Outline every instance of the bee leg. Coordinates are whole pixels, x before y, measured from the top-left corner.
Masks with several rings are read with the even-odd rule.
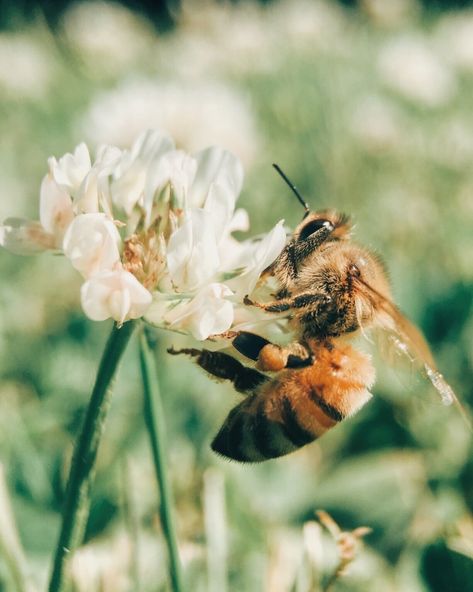
[[[251,394],[255,388],[265,382],[268,378],[256,370],[247,367],[231,356],[222,352],[205,350],[200,350],[192,348],[187,349],[175,350],[172,348],[167,351],[173,355],[186,354],[196,358],[196,363],[211,375],[224,380],[230,380],[234,385],[236,391],[246,394]]]
[[[298,269],[298,265],[302,263],[309,255],[323,244],[330,236],[334,229],[332,224],[328,223],[317,230],[304,239],[290,242],[287,247],[288,253],[288,260],[292,263],[295,274],[297,276]]]
[[[240,331],[238,335],[233,339],[232,344],[235,349],[246,357],[255,361],[257,360],[259,354],[264,347],[271,343],[266,339],[253,333],[244,331]]]
[[[236,350],[251,359],[257,361],[257,369],[264,371],[277,371],[286,368],[298,368],[310,365],[313,361],[310,349],[305,344],[298,342],[294,342],[283,347],[273,344],[266,339],[258,335],[248,332],[241,331],[232,343]]]
[[[293,309],[299,309],[320,304],[324,304],[328,301],[328,297],[325,294],[309,292],[305,292],[293,297],[285,298],[267,303],[262,303],[254,302],[245,295],[244,304],[258,307],[268,312],[274,312],[274,313],[287,311]]]
[[[262,348],[259,354],[256,366],[260,371],[270,371],[275,372],[287,368],[299,368],[308,366],[313,363],[313,358],[310,350],[303,344],[298,342],[294,342],[283,347],[270,343]]]

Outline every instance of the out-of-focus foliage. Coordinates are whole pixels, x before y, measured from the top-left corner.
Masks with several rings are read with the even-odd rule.
[[[442,370],[467,406],[473,404],[473,110],[473,11],[426,18],[414,1],[365,0],[357,13],[327,1],[283,0],[266,5],[185,2],[173,32],[159,37],[149,23],[119,5],[100,2],[78,3],[65,13],[54,37],[40,21],[21,31],[0,34],[0,216],[36,217],[38,189],[49,154],[61,155],[82,140],[126,144],[146,127],[161,127],[172,133],[183,148],[194,150],[215,142],[238,153],[248,173],[241,202],[252,214],[253,232],[265,231],[283,216],[291,226],[300,220],[300,208],[269,165],[278,161],[315,208],[333,207],[350,213],[356,221],[356,237],[380,253],[390,269],[396,302],[424,330]],[[214,383],[188,361],[166,356],[166,346],[182,344],[178,337],[158,333],[160,381],[164,399],[182,559],[190,590],[309,591],[312,571],[327,578],[336,564],[332,540],[321,538],[313,522],[315,509],[326,509],[346,531],[364,525],[373,528],[347,576],[336,584],[336,590],[418,592],[462,589],[471,581],[473,484],[470,435],[457,409],[443,407],[437,395],[412,368],[399,367],[376,354],[378,375],[372,403],[314,444],[289,457],[255,466],[227,463],[211,454],[208,443],[237,397],[228,386]],[[24,569],[33,582],[44,584],[59,523],[67,464],[109,326],[86,321],[78,303],[79,279],[59,257],[17,258],[2,250],[0,297],[0,452],[14,517],[25,554]],[[100,454],[86,544],[74,560],[77,590],[166,590],[165,558],[157,511],[157,492],[143,424],[141,387],[134,343],[121,369]],[[7,548],[20,555],[10,523],[0,521],[0,577],[4,590],[15,590]],[[8,504],[3,498],[0,515],[8,515]]]

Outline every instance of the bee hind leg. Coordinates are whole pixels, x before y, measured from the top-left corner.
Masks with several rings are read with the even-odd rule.
[[[246,394],[252,393],[259,385],[268,380],[267,377],[256,370],[247,367],[231,356],[225,353],[217,351],[201,350],[190,348],[178,350],[171,348],[167,351],[173,355],[186,354],[194,357],[197,364],[211,375],[223,380],[228,380],[232,382],[236,391]]]
[[[273,344],[266,339],[258,335],[248,332],[242,332],[233,340],[232,344],[235,349],[250,359],[257,361],[257,369],[264,371],[277,371],[287,368],[298,368],[310,365],[313,361],[310,350],[303,344],[298,342],[294,342],[283,347]]]

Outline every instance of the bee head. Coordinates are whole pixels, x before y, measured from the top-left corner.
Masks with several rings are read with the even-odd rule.
[[[330,233],[327,238],[328,241],[346,239],[350,238],[351,224],[348,216],[339,213],[333,210],[323,210],[316,212],[309,212],[302,221],[296,228],[293,237],[297,241],[301,241],[305,240],[318,231],[325,227]]]

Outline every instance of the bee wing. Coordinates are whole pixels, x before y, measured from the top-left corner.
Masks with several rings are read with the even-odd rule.
[[[471,421],[467,416],[466,412],[459,402],[452,388],[447,382],[439,371],[429,347],[421,332],[412,322],[408,320],[392,301],[381,294],[364,281],[359,278],[358,285],[359,292],[368,299],[375,310],[380,311],[380,321],[382,329],[388,334],[388,338],[392,346],[400,353],[404,355],[412,362],[418,365],[440,395],[442,402],[446,405],[456,403],[471,429]]]

